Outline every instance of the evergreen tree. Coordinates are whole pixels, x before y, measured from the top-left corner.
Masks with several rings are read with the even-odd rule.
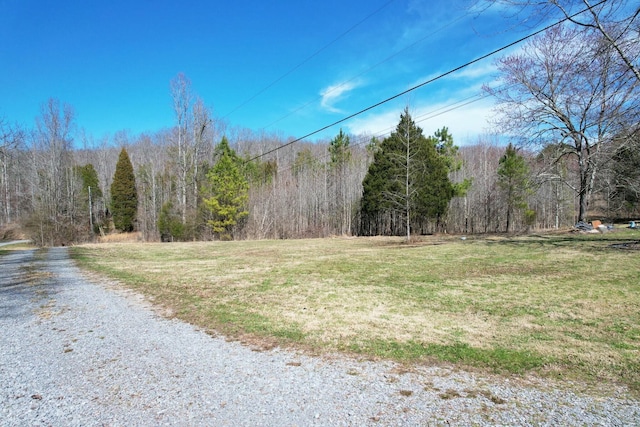
[[[361,234],[370,235],[377,234],[410,235],[412,226],[430,220],[438,220],[446,211],[449,201],[454,195],[454,189],[448,177],[448,168],[444,157],[438,153],[435,138],[426,138],[412,119],[406,108],[394,132],[380,143],[374,154],[374,159],[363,182],[363,196],[361,200]]]
[[[347,174],[347,168],[351,159],[350,142],[350,138],[340,129],[339,133],[335,138],[331,140],[328,149],[330,156],[330,173],[331,185],[333,196],[330,200],[331,205],[330,209],[334,212],[334,220],[333,227],[338,230],[343,235],[349,233],[351,228],[351,205],[348,199]]]
[[[322,165],[314,155],[308,146],[297,153],[292,168],[294,175],[298,176],[308,170],[313,170],[322,166]]]
[[[163,204],[160,211],[157,225],[160,235],[161,241],[166,242],[180,241],[184,239],[184,234],[185,226],[181,221],[180,214],[175,209],[173,203],[169,201]]]
[[[522,209],[526,208],[526,199],[529,189],[529,170],[526,164],[524,157],[519,154],[516,148],[513,144],[509,143],[504,154],[499,161],[499,166],[497,171],[498,177],[498,184],[504,194],[506,205],[506,231],[510,232],[512,221],[512,216],[515,209]]]
[[[127,232],[133,231],[136,219],[138,200],[135,179],[134,170],[127,152],[124,147],[120,153],[111,187],[111,211],[115,228],[120,231]]]
[[[251,184],[259,186],[267,184],[271,184],[276,177],[278,169],[277,162],[274,160],[270,160],[264,161],[259,158],[258,159],[254,159],[244,164],[244,172]]]
[[[345,164],[349,161],[351,157],[351,153],[349,149],[350,141],[349,136],[344,134],[342,129],[340,129],[339,134],[335,138],[331,140],[328,148],[331,158],[331,164],[336,167],[339,167]]]
[[[234,233],[243,220],[248,216],[248,182],[241,169],[241,162],[237,155],[229,146],[227,139],[224,136],[217,148],[219,155],[218,161],[207,175],[210,187],[211,196],[203,200],[206,208],[209,212],[210,218],[207,223],[216,234],[223,240],[233,239]]]
[[[609,195],[611,204],[621,215],[632,217],[637,216],[640,212],[640,138],[636,137],[628,145],[624,145],[615,152],[612,159],[612,175],[611,180],[613,184],[613,188]]]
[[[83,187],[83,191],[89,192],[88,188],[91,188],[92,199],[102,198],[102,192],[99,186],[99,180],[98,175],[93,165],[94,164],[85,164],[87,165],[77,167],[77,171],[82,181]]]
[[[437,150],[447,166],[449,173],[453,173],[459,171],[462,167],[463,163],[458,154],[458,148],[454,143],[453,137],[449,132],[447,127],[443,127],[435,132],[433,137],[431,137],[436,145]],[[468,178],[460,182],[452,183],[455,197],[464,197],[471,186],[472,180]]]
[[[94,228],[93,233],[101,224],[96,219],[102,220],[100,213],[103,204],[101,203],[102,197],[102,192],[99,186],[99,180],[97,172],[92,164],[86,164],[86,165],[76,167],[76,171],[79,176],[82,183],[80,193],[80,206],[85,212],[90,221],[91,224]]]
[[[360,203],[360,235],[382,235],[397,234],[393,226],[395,216],[389,200],[385,197],[385,193],[393,191],[399,192],[398,182],[394,177],[399,173],[396,169],[395,165],[391,158],[390,153],[398,152],[398,147],[394,146],[395,139],[386,138],[381,141],[375,140],[375,148],[371,150],[373,154],[373,161],[370,165],[363,181],[363,193]]]

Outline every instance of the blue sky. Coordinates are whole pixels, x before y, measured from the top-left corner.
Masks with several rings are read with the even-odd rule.
[[[497,13],[474,14],[463,0],[288,1],[120,1],[68,1],[0,0],[0,118],[31,128],[42,104],[52,97],[75,107],[77,125],[96,140],[124,129],[134,134],[166,128],[175,124],[169,83],[181,71],[192,81],[192,89],[219,118],[224,118],[229,124],[299,138],[493,50],[526,34],[507,28]],[[309,138],[333,137],[341,126],[346,132],[377,134],[393,128],[406,104],[427,135],[447,125],[459,145],[475,142],[477,135],[487,131],[492,100],[482,99],[445,113],[455,104],[475,100],[483,84],[493,82],[493,61],[488,59]]]

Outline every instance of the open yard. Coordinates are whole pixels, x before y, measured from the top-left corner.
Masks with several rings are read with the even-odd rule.
[[[410,244],[395,238],[337,238],[333,239],[156,244],[118,243],[73,247],[73,256],[82,267],[110,277],[144,294],[168,314],[229,337],[245,341],[257,347],[292,345],[317,353],[348,352],[374,358],[381,357],[409,363],[442,362],[503,373],[528,373],[581,380],[620,382],[640,391],[640,249],[640,232],[624,229],[605,234],[554,234],[510,238],[429,236]]]

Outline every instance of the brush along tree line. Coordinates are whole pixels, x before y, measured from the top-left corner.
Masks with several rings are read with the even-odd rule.
[[[298,142],[262,157],[258,156],[290,141],[278,135],[233,128],[211,114],[204,101],[191,92],[191,81],[181,73],[170,82],[176,126],[159,132],[133,136],[122,131],[101,140],[88,139],[78,150],[74,110],[53,98],[44,104],[32,131],[0,119],[0,226],[20,221],[38,244],[48,245],[85,240],[99,232],[137,230],[148,240],[287,238],[352,234],[367,235],[382,234],[407,235],[439,231],[475,233],[514,231],[530,227],[547,228],[568,226],[592,216],[629,218],[640,217],[640,148],[639,123],[640,81],[636,66],[640,51],[636,8],[623,1],[611,1],[574,21],[559,25],[528,41],[521,50],[496,60],[498,83],[484,89],[495,98],[498,130],[510,145],[506,147],[490,135],[459,149],[445,127],[426,137],[405,109],[394,132],[380,140],[340,132],[329,141]],[[550,7],[567,7],[568,2],[549,2]],[[536,6],[523,0],[523,9]],[[124,147],[128,162],[120,159]]]

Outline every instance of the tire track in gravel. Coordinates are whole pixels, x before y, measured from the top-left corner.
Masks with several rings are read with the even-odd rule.
[[[214,338],[188,324],[162,318],[135,294],[123,292],[113,284],[88,282],[70,261],[66,247],[46,250],[14,251],[0,257],[0,426],[42,425],[257,425],[294,426],[321,425],[428,426],[451,425],[640,425],[640,404],[621,389],[595,395],[543,381],[512,380],[439,367],[424,367],[405,372],[392,363],[361,361],[344,357],[318,358],[280,349],[258,352],[237,343]]]

